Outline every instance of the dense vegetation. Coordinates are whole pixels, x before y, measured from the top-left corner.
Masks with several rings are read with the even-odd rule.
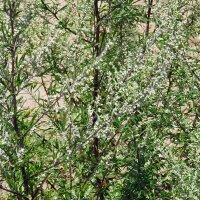
[[[53,199],[64,200],[72,199],[77,200],[142,200],[149,199],[154,200],[161,199],[191,200],[200,199],[200,133],[199,113],[200,81],[199,57],[200,49],[198,34],[200,29],[200,6],[198,0],[169,0],[163,1],[149,0],[145,1],[127,0],[73,0],[0,0],[0,193],[0,199],[8,199],[29,200],[40,199],[49,200]]]

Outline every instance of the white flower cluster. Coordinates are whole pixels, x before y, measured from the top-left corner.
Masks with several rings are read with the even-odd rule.
[[[25,149],[24,148],[20,148],[17,152],[18,163],[23,163],[23,161],[25,154]]]

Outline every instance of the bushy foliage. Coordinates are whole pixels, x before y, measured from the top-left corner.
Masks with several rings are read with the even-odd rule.
[[[200,160],[199,112],[200,82],[198,29],[199,31],[199,2],[194,0],[146,1],[120,0],[108,1],[98,0],[62,1],[50,0],[1,0],[0,5],[0,160],[0,188],[6,199],[30,200],[37,199],[95,199],[99,200],[110,199],[181,199],[200,199],[199,178],[199,172]]]

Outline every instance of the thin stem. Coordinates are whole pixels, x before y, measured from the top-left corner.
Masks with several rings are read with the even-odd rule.
[[[42,5],[43,5],[45,10],[48,11],[52,16],[53,14],[53,16],[56,20],[60,22],[60,18],[58,17],[57,12],[52,11],[49,7],[45,2],[44,0],[41,0]],[[65,25],[66,26],[63,26],[64,29],[71,33],[75,35],[77,35],[77,32],[71,29]],[[88,43],[90,43],[92,42],[84,38],[82,38],[82,40]]]
[[[16,88],[15,84],[16,68],[16,54],[17,48],[16,46],[17,42],[17,38],[15,35],[15,25],[16,7],[15,2],[12,2],[11,4],[10,0],[8,4],[9,6],[9,13],[8,11],[10,21],[11,31],[11,37],[12,37],[10,50],[11,52],[11,86],[12,104],[13,110],[12,123],[16,134],[20,139],[19,140],[19,149],[24,148],[24,144],[23,139],[20,138],[20,131],[19,128],[17,114],[17,103]],[[28,195],[29,189],[27,176],[25,167],[22,163],[20,167],[23,180],[24,190],[25,190],[25,194]]]
[[[28,198],[27,198],[23,195],[17,192],[11,190],[7,188],[5,188],[1,185],[0,184],[0,189],[5,191],[14,195],[19,199],[25,198],[23,199],[28,200]]]
[[[148,36],[150,31],[150,20],[152,12],[151,14],[152,9],[153,1],[154,0],[148,0],[148,6],[147,17],[147,21],[145,35]]]

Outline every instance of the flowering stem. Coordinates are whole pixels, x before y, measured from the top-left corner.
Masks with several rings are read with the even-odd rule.
[[[99,44],[100,34],[100,15],[98,3],[98,0],[94,0],[94,17],[95,15],[94,22],[94,26],[95,34],[94,43],[95,41],[94,47],[94,51],[95,57],[98,57],[100,55],[101,51]],[[95,67],[94,72],[93,82],[94,86],[93,93],[93,100],[94,102],[93,107],[95,107],[95,102],[98,95],[99,87],[99,69],[96,68],[98,67]],[[98,137],[94,137],[93,145],[94,151],[94,157],[95,159],[94,164],[94,168],[98,165],[99,157],[99,139]],[[96,184],[98,187],[97,200],[104,200],[104,198],[102,186],[101,182],[102,182],[98,177],[96,180]],[[94,111],[92,115],[93,125],[94,126],[97,120],[97,115],[95,111]]]

